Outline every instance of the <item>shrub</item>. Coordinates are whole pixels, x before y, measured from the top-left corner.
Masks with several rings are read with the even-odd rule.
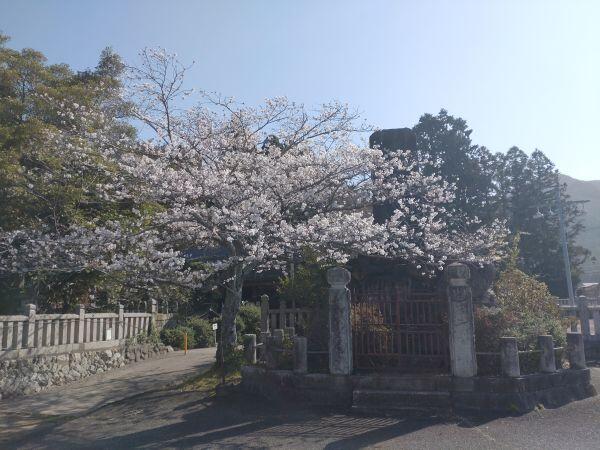
[[[537,345],[537,336],[543,334],[549,334],[553,336],[556,346],[563,346],[566,341],[565,325],[560,317],[560,310],[557,304],[557,299],[551,295],[546,285],[514,267],[510,267],[501,273],[495,285],[498,304],[498,308],[478,308],[475,312],[475,326],[477,351],[494,352],[499,351],[499,338],[503,336],[517,337],[519,350],[534,350]]]
[[[211,347],[215,345],[214,338],[214,332],[212,329],[212,325],[206,320],[196,316],[192,316],[186,320],[185,325],[193,330],[196,344],[194,347],[200,348],[204,348]]]
[[[194,332],[192,328],[185,326],[180,325],[173,328],[164,328],[161,333],[161,338],[164,344],[181,349],[185,348],[184,347],[184,334],[187,333],[188,339],[188,348],[194,348],[196,344]]]
[[[134,341],[139,344],[160,344],[161,342],[161,338],[159,333],[156,329],[152,329],[150,333],[148,334],[141,334],[135,337]]]
[[[238,315],[240,328],[238,328],[239,335],[249,334],[253,334],[260,335],[260,326],[261,314],[260,307],[254,304],[246,303],[240,307]],[[236,326],[238,325],[238,321],[236,319]]]

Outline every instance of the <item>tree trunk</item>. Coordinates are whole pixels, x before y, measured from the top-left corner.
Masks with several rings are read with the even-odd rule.
[[[221,360],[221,352],[224,352],[225,357],[234,349],[237,344],[237,333],[235,324],[235,320],[241,305],[242,295],[243,279],[242,266],[236,266],[232,269],[231,280],[226,285],[225,298],[222,311],[221,330],[221,338],[218,344],[217,355],[217,363],[220,364]]]

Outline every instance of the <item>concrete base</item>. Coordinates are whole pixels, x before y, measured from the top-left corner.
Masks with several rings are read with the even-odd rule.
[[[398,375],[357,375],[345,376],[322,374],[296,374],[291,371],[273,370],[247,366],[242,368],[242,389],[275,400],[302,401],[313,405],[336,407],[367,412],[386,412],[424,410],[439,412],[464,411],[506,413],[523,413],[533,410],[536,406],[555,407],[577,400],[596,395],[595,389],[590,383],[590,369],[562,370],[554,373],[536,374],[513,378],[497,377],[483,377],[461,378],[446,376]]]

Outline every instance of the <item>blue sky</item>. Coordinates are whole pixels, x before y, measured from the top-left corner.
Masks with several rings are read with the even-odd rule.
[[[412,126],[424,112],[436,113],[442,107],[466,119],[473,131],[474,142],[500,152],[515,144],[529,153],[538,147],[550,157],[562,172],[580,179],[600,179],[600,148],[597,135],[600,127],[600,1],[573,0],[569,1],[458,1],[327,1],[245,0],[231,1],[71,0],[0,0],[0,30],[12,37],[12,48],[30,47],[43,51],[51,62],[66,62],[78,70],[94,67],[101,49],[109,45],[131,63],[141,47],[160,46],[177,53],[183,62],[196,61],[188,79],[189,86],[221,93],[253,105],[269,97],[283,95],[310,106],[336,99],[357,107],[369,123],[380,128]]]

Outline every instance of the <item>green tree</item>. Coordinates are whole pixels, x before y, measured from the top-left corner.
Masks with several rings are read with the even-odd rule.
[[[562,297],[567,296],[567,291],[560,236],[558,211],[557,188],[560,193],[560,200],[563,208],[574,285],[578,283],[582,266],[589,254],[588,250],[576,245],[575,241],[577,236],[583,229],[580,219],[583,213],[566,193],[566,185],[559,185],[555,166],[541,151],[536,150],[529,156],[517,147],[513,147],[505,154],[497,154],[498,161],[496,179],[499,195],[499,214],[506,220],[512,233],[521,233],[519,266],[527,273],[547,284],[553,294]]]
[[[513,147],[506,152],[493,154],[485,148],[473,144],[471,140],[471,130],[464,119],[450,115],[443,108],[437,115],[427,114],[423,115],[413,129],[417,138],[417,151],[437,161],[439,173],[446,181],[457,185],[456,197],[451,207],[471,218],[477,217],[487,224],[497,218],[505,220],[511,233],[521,233],[523,237],[520,241],[520,268],[548,285],[553,294],[564,297],[567,293],[559,230],[557,197],[557,173],[554,165],[541,151],[536,150],[529,156],[517,147]],[[566,194],[566,186],[559,187],[565,218],[574,285],[578,283],[582,266],[590,252],[575,244],[576,238],[583,228],[580,218],[583,213]]]
[[[444,180],[456,185],[456,196],[451,206],[454,210],[462,212],[471,218],[478,217],[486,223],[490,222],[495,218],[496,200],[494,180],[495,156],[484,147],[473,145],[471,138],[471,130],[464,119],[450,115],[443,109],[436,115],[424,114],[413,128],[417,141],[417,152],[431,161],[437,162],[439,168],[427,170],[436,170]]]
[[[81,124],[79,117],[62,115],[60,104],[66,103],[103,112],[111,122],[114,135],[135,136],[135,129],[119,118],[127,117],[128,105],[121,98],[121,78],[124,66],[117,55],[108,48],[102,52],[98,65],[94,70],[74,72],[65,64],[48,64],[43,54],[31,49],[15,50],[7,47],[8,37],[0,34],[0,230],[9,231],[22,228],[51,230],[57,233],[63,232],[73,224],[100,223],[104,220],[117,218],[129,206],[110,204],[102,200],[94,190],[94,185],[110,176],[111,168],[100,165],[78,172],[69,167],[72,162],[60,157],[57,146],[65,144],[53,142],[49,137],[58,130],[71,134],[74,124]],[[90,272],[63,272],[59,273],[38,273],[21,276],[6,276],[0,279],[0,307],[10,311],[25,302],[35,301],[44,309],[67,310],[76,303],[88,301],[99,285],[101,274]],[[91,134],[94,130],[94,123],[86,124],[84,129]],[[71,139],[75,140],[79,137],[74,134]]]

